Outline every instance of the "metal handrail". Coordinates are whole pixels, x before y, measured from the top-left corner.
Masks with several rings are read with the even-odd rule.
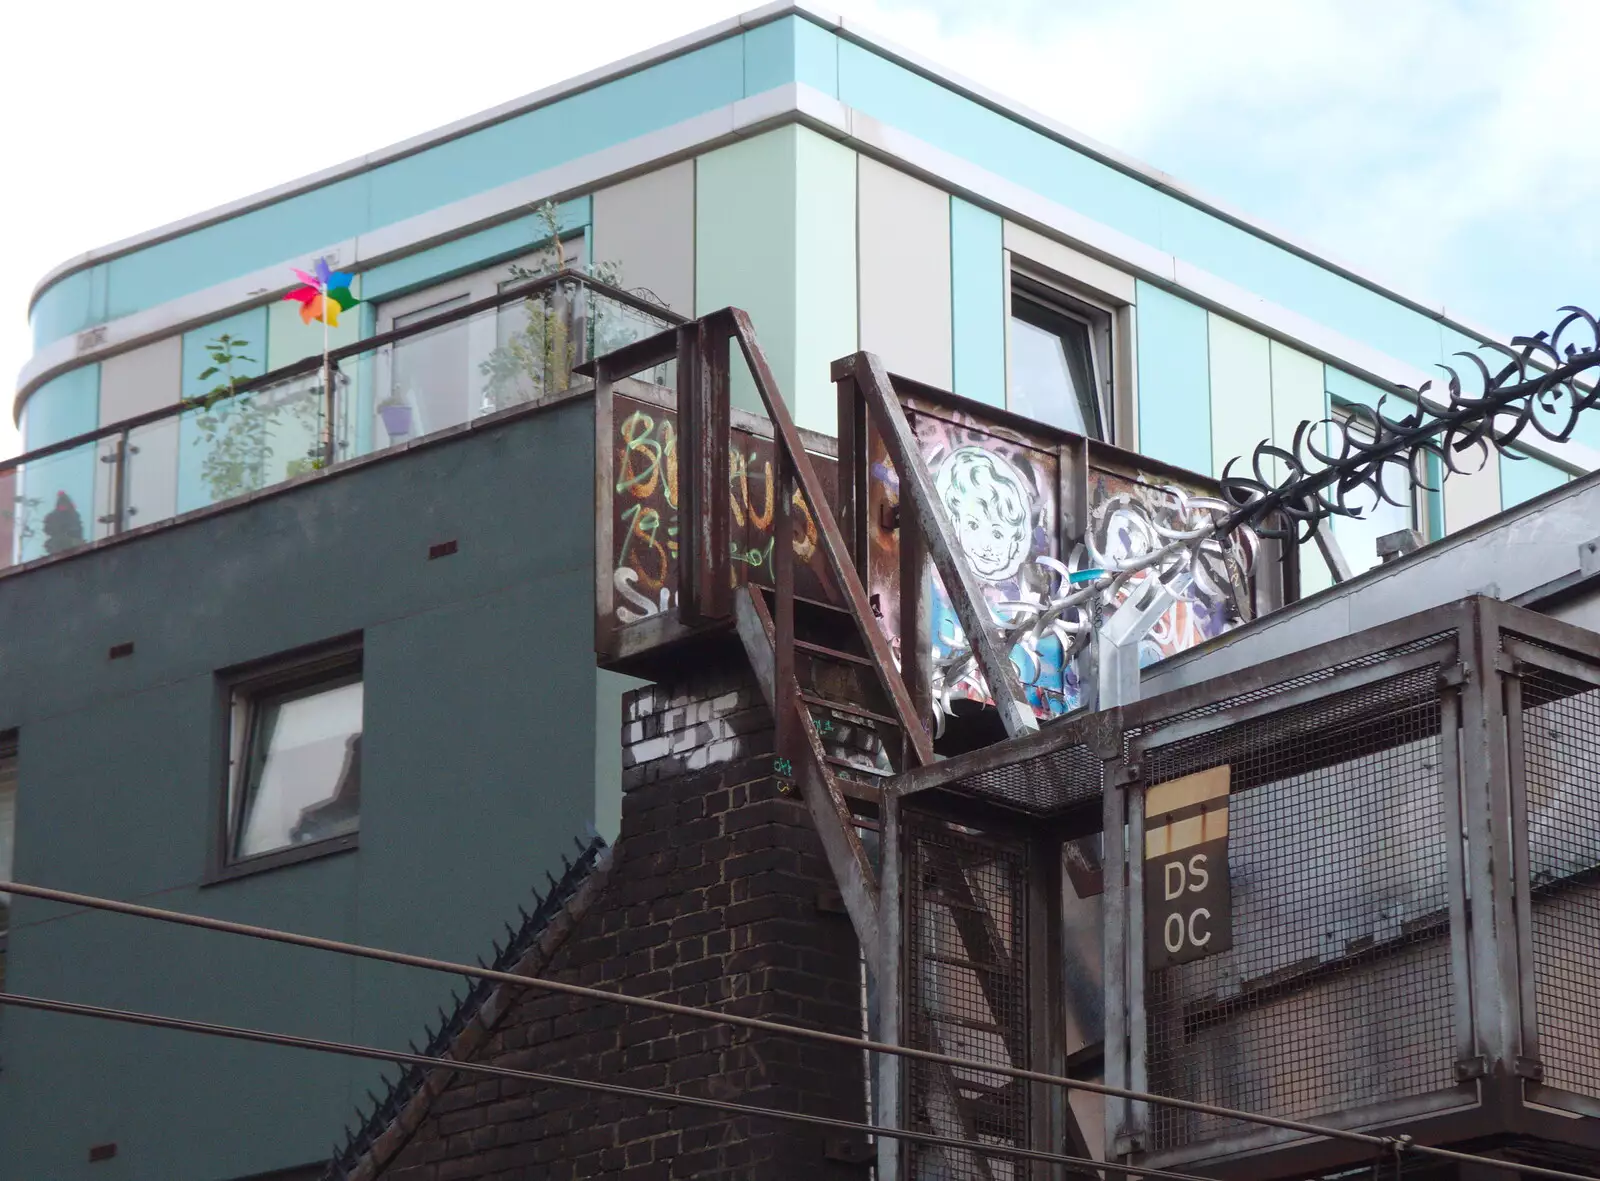
[[[609,299],[675,325],[686,322],[686,318],[664,306],[568,267],[545,276],[515,285],[497,293],[406,326],[375,335],[329,351],[326,361],[333,366],[344,360],[508,304],[514,303],[567,283],[577,283]],[[195,410],[199,400],[181,397],[171,405],[145,412],[0,461],[0,476],[25,465]],[[323,356],[317,354],[239,382],[218,402],[239,397],[278,383],[317,372],[323,365]]]

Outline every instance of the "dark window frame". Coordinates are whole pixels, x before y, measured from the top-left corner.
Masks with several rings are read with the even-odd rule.
[[[1114,379],[1116,315],[1114,310],[1065,291],[1014,265],[1010,277],[1008,320],[1015,318],[1059,337],[1063,323],[1083,328],[1088,344],[1088,373],[1083,375],[1091,392],[1092,408],[1093,416],[1088,437],[1115,444],[1116,409]],[[1011,392],[1008,379],[1007,404],[1011,407]],[[1018,408],[1017,413],[1032,417]]]
[[[240,858],[234,857],[233,850],[245,802],[245,783],[235,786],[236,776],[243,775],[250,762],[263,703],[303,690],[337,687],[364,680],[364,643],[359,634],[283,654],[219,673],[217,680],[218,722],[214,732],[221,770],[215,801],[211,856],[204,884],[219,883],[354,850],[359,847],[359,812],[355,831]],[[235,710],[246,710],[237,746],[238,758],[235,766]]]

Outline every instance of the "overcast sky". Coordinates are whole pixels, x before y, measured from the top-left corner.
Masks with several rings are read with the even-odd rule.
[[[1592,47],[1600,41],[1600,5],[1593,0],[985,0],[846,0],[833,6],[871,29],[1174,175],[1418,296],[1507,334],[1548,328],[1560,303],[1596,304],[1596,263],[1600,258],[1600,138],[1592,132]],[[0,36],[0,160],[0,373],[11,379],[31,352],[25,312],[33,283],[57,262],[103,244],[370,151],[661,42],[753,5],[706,0],[592,0],[582,5],[480,0],[450,9],[395,0],[386,5],[87,0],[70,4],[14,4]],[[0,421],[0,454],[17,450],[7,399]]]

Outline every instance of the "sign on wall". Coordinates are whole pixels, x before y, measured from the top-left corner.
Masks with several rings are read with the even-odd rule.
[[[1230,768],[1223,765],[1154,786],[1146,790],[1144,895],[1145,955],[1148,970],[1194,961],[1232,948],[1232,904],[1227,855]]]

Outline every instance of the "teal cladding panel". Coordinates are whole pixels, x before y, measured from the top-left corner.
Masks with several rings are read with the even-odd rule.
[[[1212,461],[1208,326],[1206,310],[1140,280],[1136,302],[1139,408],[1139,449],[1143,454],[1197,472],[1208,472]]]
[[[1249,473],[1253,449],[1273,435],[1272,396],[1272,376],[1268,338],[1216,314],[1208,314],[1212,465],[1209,473],[1218,477],[1231,460],[1239,460],[1233,467],[1235,474]]]
[[[1499,466],[1502,509],[1508,509],[1565,484],[1571,477],[1564,471],[1535,459],[1524,456],[1519,460],[1514,450],[1502,453],[1502,460]]]
[[[470,196],[737,101],[745,95],[743,38],[734,36],[370,170],[135,251],[58,281],[42,294],[32,313],[36,348],[108,319],[126,315]],[[801,31],[794,36],[795,58],[819,82],[817,63],[825,56],[812,33]],[[108,285],[97,306],[95,283]]]
[[[98,425],[100,365],[91,364],[64,373],[39,387],[27,403],[22,425],[24,451],[38,449],[96,429]]]
[[[1375,411],[1388,392],[1373,384],[1329,365],[1325,367],[1326,389],[1331,399],[1338,402],[1366,407]],[[1409,413],[1413,404],[1390,393],[1384,405],[1384,414],[1389,417],[1397,417]]]
[[[542,241],[543,226],[539,218],[531,214],[374,268],[360,275],[362,297],[367,300],[378,301],[525,253]],[[557,212],[562,235],[589,228],[592,215],[592,202],[588,196],[562,203]]]
[[[793,391],[796,368],[796,142],[800,129],[792,125],[709,152],[696,160],[696,217],[695,311],[699,316],[729,305],[749,312],[759,340],[782,390]],[[733,405],[755,413],[765,413],[744,364],[734,361],[731,376]]]
[[[1164,193],[1138,180],[858,45],[839,42],[839,98],[847,104],[1147,244],[1165,250],[1212,273],[1414,365],[1431,366],[1438,358],[1441,345],[1438,321],[1268,241],[1217,216]]]
[[[1062,145],[1052,139],[849,41],[839,42],[839,96],[842,101],[878,119],[1107,224],[1148,242],[1159,241],[1162,196],[1145,184]]]
[[[794,82],[803,83],[831,96],[838,97],[838,40],[832,33],[798,16],[790,16],[748,30],[743,36],[745,95],[751,95]]]
[[[239,380],[258,376],[266,371],[268,314],[266,307],[250,310],[185,333],[183,339],[181,391],[184,398],[197,398],[226,383],[223,375],[199,376],[213,364],[208,349],[209,344],[223,334],[248,342],[234,350],[249,359],[235,366],[234,373]],[[205,462],[211,447],[197,424],[199,412],[187,412],[180,417],[177,512],[181,513],[205,506],[223,498],[205,477]]]
[[[31,315],[34,351],[54,341],[72,335],[86,327],[102,322],[106,319],[105,294],[105,268],[101,265],[69,274],[54,284],[36,304]]]
[[[1003,220],[997,215],[961,199],[952,196],[950,213],[952,361],[954,393],[995,406],[1006,405],[1006,324]]]

